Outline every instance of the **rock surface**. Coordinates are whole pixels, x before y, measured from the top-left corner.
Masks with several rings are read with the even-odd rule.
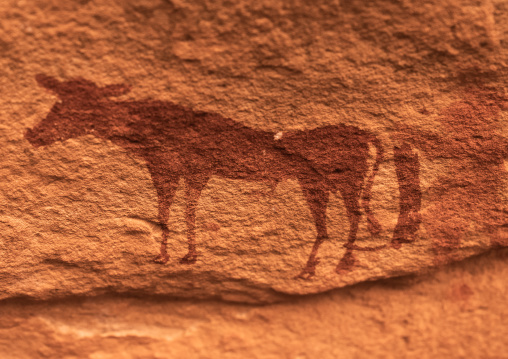
[[[423,276],[391,279],[374,283],[366,283],[321,294],[299,298],[286,302],[261,306],[219,302],[173,301],[153,297],[133,298],[106,296],[95,298],[78,298],[40,302],[11,300],[0,303],[0,356],[5,359],[62,358],[120,359],[197,358],[331,358],[505,358],[508,347],[506,339],[508,334],[506,298],[508,294],[508,251],[504,250],[469,259]]]
[[[220,298],[233,301],[256,302],[279,300],[292,295],[316,293],[365,281],[420,272],[427,268],[462,259],[508,243],[507,179],[508,137],[507,113],[508,5],[503,1],[297,1],[291,4],[271,1],[109,1],[3,1],[0,5],[0,69],[0,158],[0,270],[1,298],[24,297],[47,299],[73,295],[93,296],[109,293],[161,294],[189,298]],[[220,175],[210,176],[194,207],[185,209],[193,188],[181,177],[168,216],[168,263],[154,263],[165,228],[159,221],[160,191],[156,184],[147,159],[132,150],[132,136],[124,147],[118,144],[126,123],[138,124],[150,112],[145,105],[154,100],[177,104],[194,115],[201,111],[216,114],[227,123],[266,139],[279,157],[283,150],[307,164],[305,168],[275,161],[273,166],[254,164],[247,180]],[[366,219],[368,210],[362,217],[355,242],[347,247],[351,217],[344,206],[352,198],[332,190],[325,218],[316,219],[320,186],[305,192],[303,171],[315,171],[323,183],[345,169],[328,167],[324,158],[346,158],[354,163],[362,151],[369,151],[369,173],[375,172],[375,146],[352,145],[334,157],[326,141],[306,135],[316,128],[339,128],[344,125],[375,135],[385,152],[373,182],[369,205],[383,230],[372,236]],[[121,136],[104,138],[90,131],[63,139],[66,129],[95,117],[123,120],[110,131]],[[66,127],[52,133],[54,141],[43,145],[33,132],[64,117],[54,118],[59,106],[66,111]],[[189,211],[195,211],[196,263],[178,263],[187,254]],[[185,147],[206,136],[198,128],[195,135],[186,131]],[[316,258],[308,258],[316,238],[324,239]],[[143,111],[137,114],[125,104],[144,102]],[[108,100],[94,98],[110,90]],[[367,173],[361,179],[365,189],[369,181]],[[313,156],[318,147],[326,156]],[[356,246],[376,249],[361,252]],[[312,201],[308,193],[319,193]]]

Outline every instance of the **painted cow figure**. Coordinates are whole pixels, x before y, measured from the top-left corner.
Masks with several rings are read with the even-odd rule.
[[[262,182],[275,187],[278,182],[292,178],[299,182],[315,222],[317,236],[306,265],[298,277],[306,278],[314,276],[319,245],[327,238],[326,210],[330,192],[339,191],[344,201],[350,225],[345,255],[337,268],[338,272],[352,261],[352,251],[364,249],[354,244],[363,208],[371,234],[377,234],[381,228],[371,211],[369,204],[373,182],[383,157],[383,148],[375,136],[356,127],[343,125],[327,126],[309,130],[276,133],[254,129],[218,114],[197,111],[166,101],[147,100],[137,101],[114,101],[109,98],[128,93],[129,87],[125,85],[113,85],[99,87],[90,81],[78,78],[63,82],[45,75],[36,75],[38,84],[55,93],[60,98],[43,121],[25,132],[25,138],[36,147],[49,145],[55,142],[87,135],[93,135],[122,147],[144,160],[157,192],[158,200],[158,217],[162,230],[160,253],[154,261],[165,264],[169,258],[166,248],[169,232],[167,224],[171,206],[180,178],[184,179],[186,186],[186,208],[185,213],[188,241],[188,252],[179,263],[194,263],[197,257],[195,241],[195,216],[197,201],[211,176]],[[373,164],[369,166],[369,145],[374,145],[377,153]]]

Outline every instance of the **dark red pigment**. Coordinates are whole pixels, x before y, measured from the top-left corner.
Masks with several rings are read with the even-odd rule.
[[[186,208],[185,212],[188,240],[188,252],[179,263],[194,263],[197,257],[195,241],[195,226],[196,206],[202,190],[212,176],[263,182],[275,187],[279,182],[290,178],[298,180],[315,222],[317,237],[306,265],[298,277],[311,277],[315,272],[319,245],[328,238],[326,219],[326,212],[330,192],[339,191],[344,200],[350,225],[346,253],[337,267],[337,273],[349,269],[354,263],[353,250],[372,250],[381,248],[362,248],[354,244],[361,216],[360,199],[367,218],[369,231],[374,235],[382,229],[373,215],[369,205],[373,181],[383,157],[383,149],[379,140],[368,132],[352,126],[341,125],[327,126],[310,130],[284,132],[281,138],[272,132],[253,129],[218,114],[195,111],[167,101],[146,100],[140,101],[113,101],[108,98],[130,92],[127,85],[96,86],[93,82],[80,78],[62,82],[46,75],[36,75],[39,84],[57,94],[62,101],[55,104],[45,119],[25,133],[25,138],[36,147],[90,134],[102,139],[111,141],[145,160],[158,195],[159,222],[163,230],[160,253],[154,261],[165,264],[169,258],[166,248],[169,231],[167,225],[170,209],[180,178],[184,179],[186,186]],[[403,242],[403,236],[414,232],[407,219],[412,210],[419,209],[418,199],[403,208],[401,229],[396,241]],[[369,143],[376,147],[377,154],[369,177]],[[415,160],[404,151],[397,163],[404,167],[405,159]],[[412,193],[412,186],[409,190],[402,189],[401,194]],[[407,181],[402,180],[401,184],[405,186]]]
[[[432,240],[437,264],[446,263],[455,259],[456,251],[468,236],[468,232],[479,229],[489,237],[492,246],[508,246],[506,231],[508,224],[508,211],[503,199],[506,183],[507,173],[504,162],[508,155],[508,139],[502,135],[501,111],[508,109],[508,98],[503,94],[503,90],[485,85],[478,81],[464,89],[462,99],[454,102],[439,112],[437,119],[441,127],[438,131],[425,131],[407,126],[400,126],[400,133],[407,143],[420,150],[422,155],[429,161],[447,161],[447,168],[428,188],[428,196],[435,199],[428,207],[423,224]],[[407,200],[411,195],[406,195]]]
[[[399,249],[403,243],[409,243],[414,241],[416,232],[418,231],[421,221],[421,216],[420,214],[422,195],[420,184],[420,172],[418,154],[413,152],[411,145],[405,141],[400,145],[394,146],[394,159],[400,194],[399,200],[400,212],[397,224],[394,230],[392,242],[392,247]]]

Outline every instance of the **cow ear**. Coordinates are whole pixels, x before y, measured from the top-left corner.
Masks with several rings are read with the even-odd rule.
[[[39,74],[35,76],[36,80],[40,86],[52,90],[56,92],[61,84],[58,80],[53,77],[42,74]]]
[[[118,96],[126,94],[131,90],[130,86],[123,84],[113,84],[115,85],[110,85],[106,86],[99,90],[102,96],[111,97]]]

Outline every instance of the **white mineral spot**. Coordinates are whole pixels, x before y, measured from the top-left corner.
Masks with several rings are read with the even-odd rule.
[[[283,133],[284,132],[281,131],[277,132],[274,136],[274,140],[280,140],[282,138],[283,134]]]

